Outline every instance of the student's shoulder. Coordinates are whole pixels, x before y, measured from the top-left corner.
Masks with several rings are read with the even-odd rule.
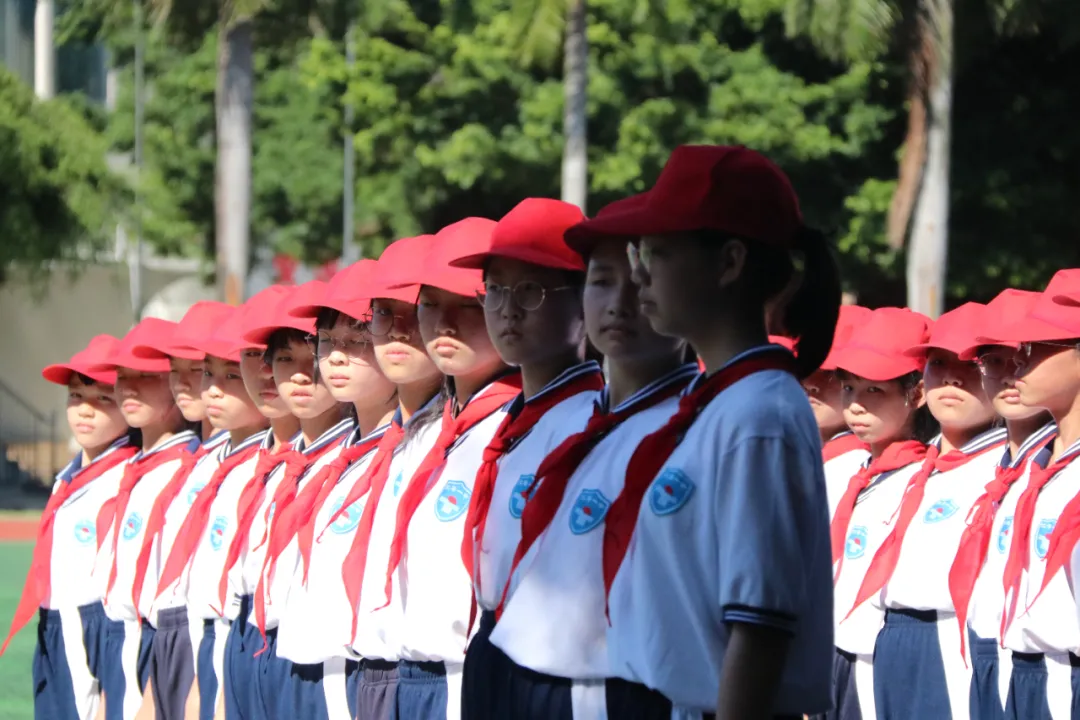
[[[801,437],[807,433],[817,438],[816,423],[802,386],[790,373],[777,370],[766,370],[746,377],[730,387],[711,403],[704,414],[720,425],[735,439],[756,437],[775,438],[789,438],[793,435]]]

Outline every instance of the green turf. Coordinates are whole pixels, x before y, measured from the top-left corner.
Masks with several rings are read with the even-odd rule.
[[[28,720],[33,718],[31,667],[33,652],[36,640],[36,617],[12,641],[3,657],[0,657],[0,720]],[[0,586],[0,630],[5,636],[16,607],[30,563],[33,544],[29,542],[1,542],[0,547],[0,576],[4,579]]]

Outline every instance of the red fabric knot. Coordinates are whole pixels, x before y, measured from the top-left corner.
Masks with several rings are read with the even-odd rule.
[[[827,462],[846,453],[858,450],[869,450],[869,445],[860,440],[857,436],[852,433],[844,433],[831,439],[825,443],[822,449],[823,462]]]

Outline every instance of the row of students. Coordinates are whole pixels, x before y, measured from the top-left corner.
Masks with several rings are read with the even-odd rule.
[[[936,495],[1001,450],[989,400],[975,396],[961,337],[976,315],[935,325],[906,310],[839,312],[839,278],[823,237],[804,226],[790,183],[770,161],[746,149],[702,146],[676,149],[651,191],[617,202],[590,220],[564,202],[529,198],[496,223],[472,217],[429,236],[403,239],[323,283],[264,290],[239,308],[199,303],[176,325],[146,319],[122,340],[74,359],[50,379],[80,388],[114,380],[122,422],[142,430],[139,452],[118,462],[114,487],[102,485],[103,518],[92,525],[103,542],[81,576],[99,595],[49,599],[36,558],[25,605],[77,614],[41,615],[39,705],[74,697],[80,712],[42,710],[46,717],[91,717],[102,687],[108,718],[134,718],[141,703],[163,718],[446,718],[761,717],[865,711],[882,677],[917,670],[878,703],[887,717],[939,716],[955,675],[920,661],[950,622],[938,589],[964,499]],[[927,711],[901,705],[911,685],[947,692]],[[57,638],[76,648],[80,626],[86,658],[77,684]],[[61,508],[84,501],[68,491],[43,516],[42,539]],[[940,417],[942,439],[927,446],[925,404]],[[199,445],[180,417],[221,431]],[[584,354],[585,339],[607,359],[608,381]],[[201,367],[200,409],[184,374]],[[85,443],[84,462],[109,456]],[[799,339],[769,345],[767,330]],[[706,372],[686,364],[692,346]],[[934,555],[927,583],[920,553]],[[922,529],[923,518],[939,516],[940,528]]]

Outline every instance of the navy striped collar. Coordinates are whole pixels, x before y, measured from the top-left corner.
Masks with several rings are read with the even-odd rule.
[[[176,434],[161,444],[148,451],[141,451],[132,458],[132,462],[151,456],[159,452],[175,447],[185,445],[190,452],[195,452],[202,443],[196,434],[189,430],[184,430]]]
[[[202,448],[209,452],[213,451],[227,445],[231,439],[230,432],[222,430],[214,432],[209,438],[202,442]]]
[[[752,356],[766,352],[773,352],[780,350],[791,354],[789,350],[780,345],[771,343],[767,343],[749,349],[742,352],[733,357],[717,371],[722,370],[738,362],[740,362]],[[709,377],[710,373],[704,372],[700,372],[696,378],[684,389],[683,394],[688,394],[692,392],[703,382]]]
[[[565,370],[557,376],[535,395],[528,399],[524,400],[524,404],[531,403],[555,391],[559,388],[569,383],[578,378],[589,374],[602,372],[601,366],[595,361],[589,360],[571,367]]]
[[[368,440],[378,438],[385,434],[391,426],[391,423],[386,423],[376,428],[366,435],[361,436],[359,426],[356,426],[350,434],[345,443],[346,447],[357,445]]]
[[[1000,467],[1008,467],[1015,468],[1020,466],[1024,463],[1035,448],[1046,439],[1057,433],[1057,427],[1054,422],[1050,422],[1033,433],[1019,446],[1017,454],[1014,459],[1012,455],[1011,448],[1006,447],[1000,462]]]
[[[305,455],[311,454],[334,442],[340,438],[352,432],[355,421],[351,418],[347,418],[340,421],[322,434],[313,442],[308,446],[304,446],[302,434],[294,442],[294,447],[300,452]]]
[[[63,482],[70,482],[73,478],[82,468],[83,452],[79,452],[75,456],[57,475],[56,479]],[[112,454],[117,450],[128,446],[129,442],[128,434],[124,434],[107,447],[104,451],[90,462],[87,466],[88,467]]]
[[[434,404],[441,394],[437,393],[427,400],[423,406],[410,415],[410,419],[403,421],[403,414],[401,410],[400,405],[395,411],[391,422],[400,426],[408,427],[415,417],[425,414]]]
[[[687,384],[697,376],[699,371],[696,363],[687,363],[654,380],[634,393],[614,408],[610,408],[610,398],[609,389],[606,385],[596,403],[597,408],[602,412],[617,412],[629,410],[656,394],[679,384]]]
[[[227,457],[255,445],[265,446],[266,437],[271,434],[268,429],[254,433],[234,448],[231,444],[231,438],[225,449],[223,457]]]
[[[1053,445],[1056,440],[1056,429],[1055,432],[1055,437],[1041,450],[1036,454],[1032,461],[1042,468],[1046,468],[1050,462],[1050,459],[1053,453]],[[1055,462],[1071,462],[1080,457],[1080,440],[1077,440],[1060,455]]]

